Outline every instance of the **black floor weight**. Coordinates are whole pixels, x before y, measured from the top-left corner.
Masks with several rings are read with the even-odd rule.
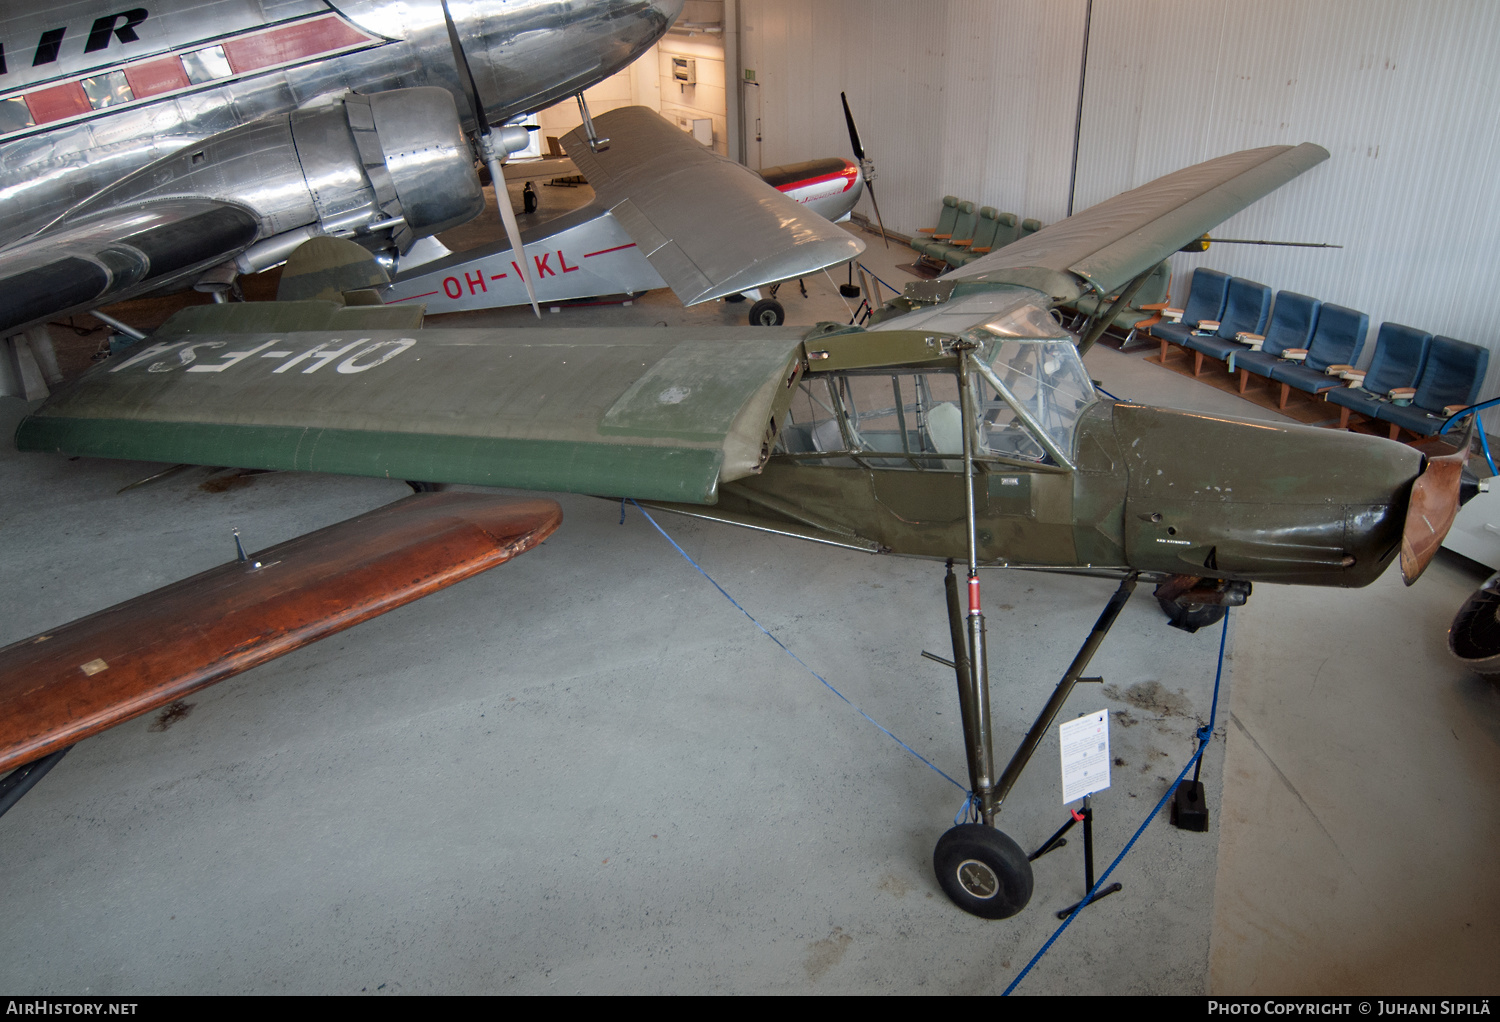
[[[1033,874],[1026,853],[1009,837],[997,829],[981,824],[962,824],[947,831],[937,843],[934,853],[934,868],[940,885],[953,902],[967,912],[988,919],[1004,919],[1019,913],[1029,901],[1033,888]]]

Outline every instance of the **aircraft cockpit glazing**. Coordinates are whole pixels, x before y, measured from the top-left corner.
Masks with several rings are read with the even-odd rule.
[[[872,368],[817,374],[801,381],[776,451],[780,454],[831,466],[961,472],[963,435],[959,372],[949,368]],[[977,460],[1024,467],[1071,469],[1077,423],[1098,398],[1073,341],[1042,308],[1028,305],[1010,311],[964,333],[962,338],[975,344],[969,377],[978,419],[973,449]]]

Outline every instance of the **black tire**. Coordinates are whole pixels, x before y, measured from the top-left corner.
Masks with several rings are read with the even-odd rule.
[[[839,285],[839,291],[841,295],[846,298],[855,298],[860,296],[861,290],[859,286],[846,283]]]
[[[1170,625],[1190,633],[1221,621],[1227,612],[1227,607],[1223,606],[1195,604],[1185,605],[1159,597],[1158,602]]]
[[[1033,872],[1026,854],[1011,838],[994,828],[981,824],[962,824],[947,831],[937,843],[934,853],[934,868],[939,884],[954,903],[965,911],[985,919],[1004,919],[1016,914],[1026,907],[1033,892]]]
[[[413,493],[418,493],[439,492],[443,484],[423,481],[405,480],[406,484],[412,489]]]
[[[746,300],[746,295],[739,293],[736,293],[724,296],[724,301],[730,303],[739,303]]]
[[[1454,619],[1448,635],[1449,648],[1457,658],[1473,671],[1486,675],[1500,674],[1500,575],[1495,575],[1469,598]]]
[[[785,320],[785,314],[783,306],[774,299],[763,299],[753,304],[749,313],[748,320],[751,326],[778,326],[783,324]]]

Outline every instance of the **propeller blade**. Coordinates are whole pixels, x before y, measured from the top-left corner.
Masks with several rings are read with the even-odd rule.
[[[883,226],[883,222],[873,190],[873,165],[866,158],[852,114],[845,93],[841,92],[840,96],[852,149],[865,177],[865,188],[870,198],[885,247],[889,249],[889,241]]]
[[[873,185],[868,179],[866,182],[866,191],[870,198],[876,217],[878,226],[886,248],[889,249],[889,241],[883,226],[883,222],[873,190]]]
[[[492,153],[487,152],[489,166],[498,208],[513,252],[514,263],[521,273],[534,314],[540,319],[540,313],[530,270],[520,237],[520,233],[499,160]]]
[[[465,53],[454,21],[448,7],[447,0],[441,0],[441,6],[456,68],[459,73],[459,83],[464,93],[481,135],[489,134],[489,127],[483,106],[479,99],[477,85]]]
[[[1413,484],[1402,536],[1400,558],[1403,581],[1409,586],[1417,580],[1431,561],[1453,523],[1460,505],[1460,491],[1463,471],[1468,458],[1475,421],[1471,418],[1461,449],[1452,454],[1428,458],[1426,468]]]
[[[852,148],[857,161],[863,161],[865,156],[854,121],[845,94],[841,91],[841,101]]]
[[[489,171],[499,213],[512,249],[514,264],[521,274],[534,314],[540,319],[540,312],[531,273],[520,238],[520,231],[509,198],[501,166],[504,161],[504,155],[496,144],[479,95],[477,86],[446,0],[440,1],[460,83],[477,125],[481,151]]]

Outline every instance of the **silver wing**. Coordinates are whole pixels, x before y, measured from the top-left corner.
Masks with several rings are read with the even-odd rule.
[[[608,208],[684,305],[692,305],[766,284],[792,279],[849,261],[865,249],[862,241],[778,192],[753,172],[710,151],[663,118],[643,107],[624,107],[594,118],[597,133],[612,140],[608,150],[594,152],[580,127],[562,139],[565,150],[594,189],[600,205]]]

